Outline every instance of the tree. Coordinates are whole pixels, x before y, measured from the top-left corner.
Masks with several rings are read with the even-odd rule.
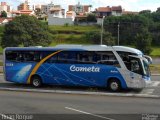
[[[100,44],[101,35],[100,32],[95,31],[92,31],[85,33],[85,39],[86,39],[93,43],[94,44]],[[102,43],[106,45],[114,45],[115,44],[115,40],[114,37],[112,37],[111,33],[107,32],[104,32],[103,35],[103,39]]]
[[[143,10],[138,13],[140,14],[147,14],[151,13],[151,10]]]
[[[108,45],[115,45],[115,39],[112,35],[112,34],[108,32],[104,32],[103,37],[103,44]]]
[[[142,15],[123,15],[121,16],[111,16],[104,19],[104,27],[105,31],[106,31],[110,32],[113,36],[113,37],[117,38],[118,32],[118,24],[119,26],[120,43],[122,45],[133,45],[133,42],[130,41],[134,41],[134,36],[136,36],[136,34],[140,32],[142,27],[148,27],[149,23],[149,22],[148,18]]]
[[[1,11],[1,17],[7,18],[5,17],[7,17],[7,13],[5,11]]]
[[[100,32],[94,31],[88,31],[90,32],[86,32],[84,36],[86,40],[87,40],[93,43],[94,44],[100,44]]]
[[[87,21],[90,22],[97,22],[97,20],[95,14],[91,13],[87,14]]]
[[[136,36],[135,37],[135,41],[136,39],[135,44],[136,48],[141,50],[142,51],[147,54],[151,54],[149,53],[153,50],[151,50],[151,45],[152,39],[150,34],[147,29],[143,28],[141,32],[139,34],[138,32]]]
[[[32,16],[23,15],[18,17],[17,17],[12,21],[5,25],[5,27],[4,34],[3,34],[1,43],[2,47],[6,47],[13,46],[13,47],[21,45],[24,46],[38,46],[36,45],[46,46],[50,44],[51,42],[50,35],[48,31],[48,26],[45,24],[39,21],[34,17]]]
[[[160,7],[158,7],[156,11],[156,12],[160,12]]]

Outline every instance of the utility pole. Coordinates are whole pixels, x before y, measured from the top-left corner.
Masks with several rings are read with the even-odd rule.
[[[100,45],[104,44],[103,43],[103,34],[104,28],[103,27],[105,15],[104,17],[103,15],[102,19],[101,32],[101,38]]]
[[[117,36],[118,40],[118,47],[119,45],[119,32],[120,22],[118,22],[118,38]]]

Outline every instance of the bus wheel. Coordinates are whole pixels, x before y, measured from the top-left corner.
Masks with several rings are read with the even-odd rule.
[[[38,76],[33,76],[32,79],[32,85],[35,87],[40,87],[42,85],[42,81],[40,77]]]
[[[109,80],[109,82],[108,86],[109,90],[113,91],[111,92],[116,92],[121,90],[121,85],[118,79],[113,79]]]

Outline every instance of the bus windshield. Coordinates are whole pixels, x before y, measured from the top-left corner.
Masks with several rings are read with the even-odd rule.
[[[144,70],[144,75],[146,76],[150,76],[150,74],[149,63],[145,60],[143,60]]]
[[[143,71],[141,62],[139,58],[134,57],[130,57],[130,69],[129,67],[130,71],[131,71],[135,73],[143,75],[141,74],[143,74],[142,70]]]
[[[126,59],[123,59],[124,62],[128,70],[141,75],[149,76],[150,75],[149,70],[149,65],[147,61],[147,60],[144,59],[144,58],[136,56],[130,56],[126,57]]]

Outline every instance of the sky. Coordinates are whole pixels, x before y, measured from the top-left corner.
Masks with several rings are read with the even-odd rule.
[[[125,9],[127,11],[136,11],[147,10],[156,11],[159,6],[160,8],[160,0],[28,0],[30,3],[31,4],[47,4],[52,2],[50,1],[54,2],[52,3],[56,5],[61,5],[67,12],[68,8],[68,5],[74,5],[78,3],[79,2],[83,5],[88,5],[88,4],[93,6],[91,10],[94,10],[95,8],[109,6],[116,6],[121,5],[123,9]],[[17,8],[16,6],[17,6],[21,3],[25,1],[26,0],[0,0],[0,2],[6,1],[8,4],[12,5],[14,9],[18,9]]]

